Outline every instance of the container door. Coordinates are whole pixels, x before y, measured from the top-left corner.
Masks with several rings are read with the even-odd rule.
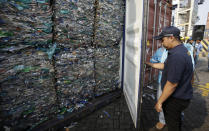
[[[142,40],[143,20],[143,0],[126,0],[126,14],[125,35],[125,39],[124,66],[124,70],[123,89],[124,95],[131,114],[135,127],[137,126],[138,112],[139,107],[141,102],[140,97],[141,99],[140,92],[140,82],[141,60]]]

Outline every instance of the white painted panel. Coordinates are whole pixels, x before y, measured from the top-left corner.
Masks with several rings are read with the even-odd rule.
[[[126,11],[125,40],[125,47],[124,68],[124,84],[123,82],[124,87],[123,89],[126,100],[135,126],[136,128],[137,123],[138,109],[139,99],[138,101],[139,95],[139,91],[140,85],[139,87],[140,81],[139,83],[140,78],[140,74],[141,48],[142,40],[143,12],[143,0],[126,0]]]

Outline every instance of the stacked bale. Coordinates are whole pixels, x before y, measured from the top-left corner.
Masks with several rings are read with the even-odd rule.
[[[1,122],[10,127],[21,128],[25,129],[31,127],[35,124],[53,117],[56,112],[56,93],[54,88],[53,77],[54,70],[46,53],[35,49],[28,49],[24,51],[20,51],[14,54],[10,53],[5,53],[1,52],[0,68],[1,72],[0,83],[1,83],[0,94],[1,103],[0,104]]]
[[[1,53],[0,62],[0,68],[1,72],[0,81],[1,87],[0,92],[1,106],[1,121],[4,125],[22,129],[30,128],[36,124],[46,120],[54,116],[51,114],[56,114],[56,93],[54,87],[54,69],[48,56],[51,55],[48,48],[52,46],[52,10],[50,0],[2,0],[0,3],[0,55]],[[36,49],[41,49],[41,51]]]
[[[97,48],[96,50],[95,57],[95,62],[96,60],[95,67],[96,74],[95,77],[97,86],[96,90],[96,94],[99,95],[115,90],[119,85],[119,67],[120,63],[119,61],[120,53],[120,49],[119,44],[121,40],[123,31],[124,17],[125,8],[124,5],[124,1],[110,0],[98,0],[98,8],[97,19],[98,23],[96,25],[95,40],[95,44]]]
[[[99,47],[108,47],[116,45],[118,45],[122,37],[124,20],[124,13],[125,11],[124,2],[123,0],[117,1],[119,0],[98,0],[99,2],[98,11],[97,15],[98,23],[96,24],[95,39],[95,44]]]
[[[95,91],[96,96],[99,96],[105,93],[111,92],[119,87],[119,69],[120,63],[119,59],[120,55],[120,52],[118,48],[111,47],[109,48],[99,48],[96,50],[95,57],[96,61],[95,62],[95,74],[96,86],[97,84]]]
[[[75,48],[79,47],[83,45],[90,45],[92,42],[93,31],[94,15],[94,0],[82,0],[84,1],[76,0],[71,0],[67,1],[61,0],[56,0],[55,3],[55,16],[54,20],[55,24],[55,40],[59,47],[70,48]]]
[[[54,13],[55,30],[55,35],[54,39],[58,46],[59,50],[55,57],[55,61],[56,77],[57,81],[56,85],[59,103],[59,107],[63,110],[75,109],[76,105],[88,100],[88,99],[93,97],[93,91],[95,83],[94,76],[93,78],[94,72],[93,50],[92,46],[91,48],[93,35],[94,13],[94,0],[87,0],[83,1],[73,0],[67,1],[59,0],[55,1],[54,9],[55,15]]]
[[[62,119],[65,112],[72,112],[84,106],[87,102],[93,98],[110,92],[118,88],[119,82],[119,43],[121,39],[123,29],[124,7],[124,1],[108,0],[86,0],[84,1],[76,0],[0,0],[0,70],[1,74],[0,79],[0,101],[0,126],[2,125],[19,129],[30,129],[47,120],[56,116]]]
[[[4,1],[0,1],[0,36],[1,48],[8,47],[12,45],[22,45],[41,46],[48,47],[48,46],[52,41],[52,12],[50,4],[50,0],[43,0],[45,1],[39,0],[2,0]]]
[[[55,55],[56,62],[55,64],[57,72],[56,74],[57,84],[58,98],[60,102],[60,107],[63,108],[69,108],[67,109],[73,108],[78,104],[83,103],[81,102],[86,101],[94,96],[93,91],[95,86],[94,73],[94,71],[93,50],[90,48],[85,48],[81,47],[74,50],[66,50]]]

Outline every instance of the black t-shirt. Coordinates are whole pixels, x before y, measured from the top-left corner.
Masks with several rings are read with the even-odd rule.
[[[173,97],[187,100],[192,98],[193,90],[191,82],[193,73],[193,69],[192,60],[190,54],[186,48],[183,44],[181,44],[169,50],[168,51],[168,56],[166,61],[165,62],[164,70],[163,71],[161,83],[163,89],[167,81],[168,81],[172,83],[178,83],[178,86],[177,86],[175,91],[174,92],[171,96]]]

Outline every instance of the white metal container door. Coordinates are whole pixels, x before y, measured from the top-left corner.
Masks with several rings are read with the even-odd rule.
[[[141,87],[139,86],[140,84],[139,79],[140,81],[140,74],[141,54],[142,37],[143,17],[143,0],[126,0],[126,14],[125,35],[125,47],[124,68],[124,78],[123,89],[126,100],[127,103],[134,123],[136,128],[137,123],[138,109],[139,99],[138,101],[139,96],[139,92]]]

